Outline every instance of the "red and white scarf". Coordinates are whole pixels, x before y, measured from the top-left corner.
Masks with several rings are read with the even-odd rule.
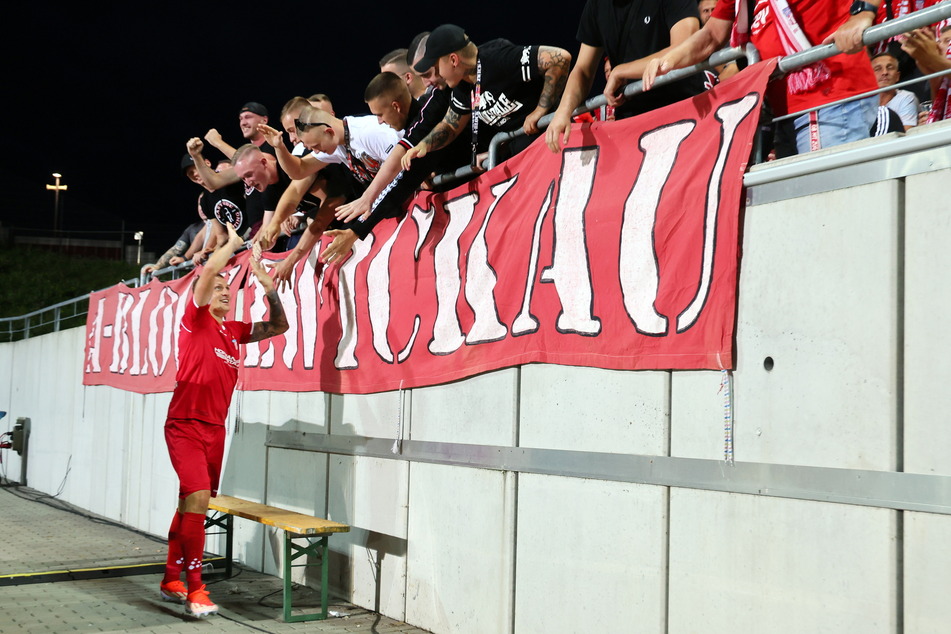
[[[876,19],[876,23],[883,23],[889,20],[898,18],[934,5],[939,0],[883,0],[879,8]],[[900,34],[891,37],[875,45],[874,50],[874,55],[888,51],[890,42],[902,42],[904,38],[904,34]],[[891,15],[889,15],[889,5],[891,9]]]
[[[773,14],[780,40],[787,56],[813,47],[802,30],[786,0],[768,0],[769,9]],[[824,62],[820,61],[787,74],[787,91],[792,94],[798,94],[810,91],[831,77],[831,73]],[[731,46],[741,46],[749,41],[749,11],[748,0],[735,0],[735,19],[730,42]]]
[[[949,99],[949,90],[951,90],[951,78],[947,75],[942,78],[938,89],[933,98],[932,103],[932,108],[929,114],[927,122],[931,123],[944,120],[951,120],[951,99]],[[951,46],[950,44],[945,54],[948,59],[951,59]]]

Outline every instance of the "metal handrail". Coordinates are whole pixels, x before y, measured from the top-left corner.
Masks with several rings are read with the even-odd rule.
[[[868,46],[901,34],[951,18],[951,2],[943,2],[866,29],[863,34],[863,45]],[[692,66],[674,70],[656,79],[655,86],[662,86],[710,69],[716,66],[745,57],[752,63],[759,61],[758,51],[748,43],[744,48],[737,47],[722,49],[714,53],[705,61]],[[834,43],[812,47],[804,51],[779,58],[777,73],[785,73],[841,53]],[[501,145],[525,134],[523,130],[501,132],[494,136],[490,143],[486,166],[489,170],[498,164],[498,150]],[[607,104],[605,95],[596,95],[573,112],[573,116],[587,112]],[[462,178],[478,174],[468,166],[457,170],[444,180],[437,177],[436,182],[441,185]],[[622,93],[626,98],[643,92],[642,81],[638,80],[627,85]],[[539,120],[538,127],[544,130],[550,123],[554,114],[549,114]]]
[[[24,339],[29,338],[29,333],[31,328],[35,329],[53,323],[53,332],[59,331],[61,321],[77,317],[89,311],[78,312],[74,309],[73,314],[66,317],[61,317],[61,309],[77,305],[89,299],[89,294],[87,294],[57,303],[19,316],[0,318],[0,336],[6,335],[8,341],[12,341],[13,334],[24,333]],[[152,278],[171,273],[176,277],[172,279],[177,279],[179,272],[191,270],[195,265],[189,260],[182,263],[157,270],[149,274],[142,274],[137,278],[123,280],[119,282],[133,288],[146,285]],[[33,323],[33,318],[41,316],[51,311],[55,314],[51,320]],[[250,243],[246,243],[234,252],[240,252],[250,247]],[[14,324],[20,321],[24,322],[23,327],[14,329]],[[90,293],[108,290],[104,288]]]
[[[885,92],[897,90],[914,84],[951,74],[951,69],[947,69],[941,71],[913,78],[909,80],[876,89],[807,109],[781,116],[772,119],[773,123],[797,118],[805,114],[819,110],[823,108],[839,105],[853,101],[859,100]]]
[[[863,45],[868,46],[919,28],[940,22],[945,19],[951,18],[951,2],[943,2],[932,6],[883,23],[870,27],[863,32]],[[785,73],[833,56],[841,52],[834,44],[830,43],[813,47],[809,49],[780,58],[778,70]]]

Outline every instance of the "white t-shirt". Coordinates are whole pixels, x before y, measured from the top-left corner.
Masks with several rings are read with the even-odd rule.
[[[896,113],[902,121],[903,125],[908,127],[917,125],[917,117],[919,109],[919,103],[917,97],[911,92],[903,90],[897,90],[896,95],[884,105]]]
[[[349,154],[346,145],[338,145],[334,153],[313,152],[312,156],[325,163],[342,163],[348,166],[358,180],[368,183],[372,178],[403,135],[402,131],[398,132],[388,125],[379,123],[377,117],[373,115],[354,117],[344,117],[344,121],[349,130]],[[359,161],[359,164],[351,160],[351,156]]]

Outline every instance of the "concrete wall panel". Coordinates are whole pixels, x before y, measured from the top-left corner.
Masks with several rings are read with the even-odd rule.
[[[511,562],[506,560],[507,545],[512,539],[514,518],[505,510],[511,507],[503,475],[497,472],[429,464],[412,464],[410,472],[406,621],[435,632],[450,632],[462,634],[499,634],[510,631],[513,584]]]
[[[264,486],[266,475],[266,424],[240,423],[235,434],[229,429],[227,440],[226,456],[220,489],[222,493],[258,502],[264,502],[265,494]],[[234,548],[235,558],[245,564],[259,569],[263,568],[264,529],[260,524],[237,520],[234,524]],[[256,393],[246,393],[242,403],[250,402],[252,407],[256,407],[254,398],[247,398],[247,395]]]
[[[744,227],[737,330],[738,356],[734,387],[737,447],[743,446],[745,460],[845,468],[889,470],[896,465],[895,443],[897,404],[898,317],[897,312],[899,182],[887,181],[748,208]],[[773,360],[772,371],[763,366],[767,356]]]
[[[951,585],[951,517],[912,512],[905,512],[904,517],[904,632],[919,634],[945,634],[951,625],[951,604],[948,600],[948,589]]]
[[[328,418],[328,411],[331,395],[320,392],[302,392],[297,394],[297,421],[293,424],[281,426],[281,431],[302,431],[310,433],[328,433],[329,429]]]
[[[330,395],[331,433],[335,435],[378,437],[395,437],[401,412],[400,405],[401,391],[392,391],[365,395]],[[401,393],[407,411],[412,391],[406,390]],[[406,413],[402,413],[404,438],[408,436]]]
[[[354,456],[330,456],[329,518],[350,525],[351,532],[331,537],[330,547],[349,562],[349,580],[346,573],[342,576],[342,588],[352,602],[369,607],[386,615],[401,620],[405,618],[408,482],[409,463]]]
[[[724,394],[721,389],[722,373],[717,371],[672,372],[671,397],[671,442],[670,455],[678,457],[719,460],[724,460]],[[751,460],[746,445],[734,443],[734,459]]]
[[[666,488],[651,486],[561,477],[521,474],[518,481],[518,500],[515,629],[519,634],[587,634],[591,632],[621,632],[664,633],[666,614]]]
[[[325,455],[267,447],[267,491],[265,503],[285,509],[319,517],[325,517],[326,500],[327,460]],[[283,531],[267,527],[265,533],[264,571],[270,574],[283,577]],[[292,571],[292,579],[297,583],[304,583],[306,569],[299,568]],[[238,519],[234,521],[241,522],[245,520]]]
[[[526,447],[653,455],[666,455],[668,431],[667,393],[669,372],[627,372],[601,369],[535,364],[521,367],[519,423],[519,446]]]
[[[511,446],[515,439],[518,369],[503,369],[445,385],[417,389],[413,390],[411,436],[412,440]],[[404,430],[404,438],[410,437]]]
[[[946,353],[951,347],[951,329],[948,324],[951,313],[951,247],[951,216],[944,201],[951,170],[944,170],[906,178],[905,284],[904,451],[904,469],[908,472],[951,475],[947,449],[951,444],[951,426],[944,424],[951,409],[951,356]]]
[[[732,634],[736,632],[768,632],[772,634],[814,632],[894,633],[897,626],[897,512],[883,509],[673,488],[670,495],[669,634]]]

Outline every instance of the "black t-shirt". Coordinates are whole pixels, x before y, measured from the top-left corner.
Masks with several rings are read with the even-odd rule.
[[[176,243],[173,247],[176,251],[176,255],[183,255],[205,225],[204,221],[198,221],[188,226],[179,237]],[[177,249],[178,245],[182,245],[180,250]]]
[[[593,47],[602,48],[613,66],[639,59],[670,46],[670,29],[678,22],[686,18],[698,18],[698,4],[696,0],[587,0],[581,16],[577,37],[580,42]],[[703,79],[701,73],[666,86],[656,87],[647,92],[635,96],[615,110],[618,119],[649,111],[698,94],[703,91]]]
[[[494,39],[478,47],[478,59],[481,65],[481,71],[479,116],[477,146],[479,152],[486,151],[493,136],[499,132],[513,131],[521,128],[527,115],[537,107],[544,83],[544,73],[538,69],[538,45],[521,46],[504,39]],[[461,115],[472,114],[472,106],[476,85],[463,80],[453,89],[449,108]]]
[[[452,88],[438,88],[429,90],[412,104],[404,132],[406,136],[398,142],[408,150],[423,140],[444,117],[450,106]],[[432,167],[439,172],[451,171],[471,163],[471,131],[467,126],[450,144],[434,153],[439,158]]]
[[[263,192],[243,184],[249,226],[253,227],[262,222],[265,211],[271,211],[275,210],[280,199],[290,182],[290,178],[277,166],[278,182],[266,187]]]
[[[428,134],[438,123],[442,121],[449,107],[450,89],[446,88],[442,89],[438,88],[429,90],[418,99],[413,100],[404,130],[404,138],[398,142],[409,150],[425,138]]]
[[[231,223],[240,236],[249,226],[248,215],[245,211],[244,186],[239,182],[211,192],[204,192],[200,201],[201,208],[207,219],[216,218],[221,224]]]

